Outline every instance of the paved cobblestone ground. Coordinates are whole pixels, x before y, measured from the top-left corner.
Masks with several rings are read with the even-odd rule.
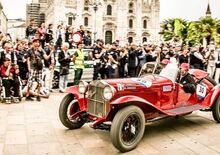
[[[115,155],[120,153],[112,146],[109,135],[109,132],[105,131],[94,130],[89,127],[89,125],[84,125],[81,129],[69,131],[59,122],[58,113],[59,104],[65,94],[53,93],[49,99],[43,99],[42,102],[27,102],[23,101],[19,104],[0,104],[0,155],[66,155],[64,154],[73,155]],[[182,155],[189,154],[187,155],[202,154],[206,155],[211,154],[220,154],[220,124],[215,123],[212,118],[211,112],[196,112],[192,114],[178,119],[171,118],[159,121],[146,126],[145,134],[139,146],[134,150],[125,155],[142,155],[157,154]]]

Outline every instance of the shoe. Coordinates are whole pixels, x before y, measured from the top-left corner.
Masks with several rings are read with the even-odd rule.
[[[11,97],[6,97],[5,100],[6,105],[7,104],[11,104],[12,102]]]
[[[15,103],[19,103],[20,102],[19,97],[14,97],[12,101]]]
[[[34,99],[32,97],[28,96],[27,98],[26,96],[26,101],[34,101]]]
[[[40,96],[37,96],[37,101],[41,101],[41,100]]]
[[[59,91],[60,93],[64,93],[64,91],[60,90]]]

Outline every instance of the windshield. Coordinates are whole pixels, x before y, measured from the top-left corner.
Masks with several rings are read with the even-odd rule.
[[[141,69],[140,74],[139,72],[139,76],[142,76],[148,74],[153,74],[154,73],[157,66],[157,63],[155,62],[147,62],[149,63],[145,63]]]
[[[175,82],[178,74],[179,69],[177,65],[173,64],[169,64],[163,69],[162,70],[159,75],[163,77],[165,77],[169,79],[174,82]]]

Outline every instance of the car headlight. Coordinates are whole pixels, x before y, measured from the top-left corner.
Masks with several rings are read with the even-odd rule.
[[[84,81],[80,81],[78,85],[78,91],[82,94],[83,94],[87,91],[88,83]]]
[[[113,97],[113,93],[114,93],[112,88],[110,86],[106,86],[103,91],[103,96],[105,100],[109,100]]]

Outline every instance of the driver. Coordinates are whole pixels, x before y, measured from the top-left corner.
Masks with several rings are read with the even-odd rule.
[[[185,93],[189,93],[193,94],[196,90],[196,84],[194,79],[192,75],[188,73],[189,69],[189,64],[187,63],[182,63],[180,67],[181,68],[180,75],[181,76],[180,79],[180,84],[183,88]]]

